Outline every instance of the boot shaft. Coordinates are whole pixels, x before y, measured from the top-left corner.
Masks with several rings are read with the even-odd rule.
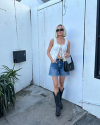
[[[55,111],[56,116],[59,116],[61,114],[60,103],[60,93],[58,92],[56,96],[54,92],[53,93],[54,97],[56,106],[56,113]]]
[[[54,92],[53,93],[56,105],[57,106],[59,106],[60,100],[60,93],[58,92],[56,96]]]
[[[64,90],[64,87],[62,91],[61,91],[59,87],[60,99],[61,100],[62,99],[62,95]]]

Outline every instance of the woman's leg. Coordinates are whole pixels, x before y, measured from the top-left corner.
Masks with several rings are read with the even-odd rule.
[[[65,76],[60,76],[59,78],[60,88],[59,86],[60,99],[60,107],[62,110],[63,106],[63,105],[61,101],[62,100],[62,96],[64,88],[64,86]]]
[[[52,78],[54,86],[54,92],[56,96],[58,92],[58,77],[52,76]]]
[[[61,112],[60,108],[61,110],[60,105],[60,94],[58,88],[58,77],[52,76],[53,81],[54,85],[54,92],[53,93],[56,105],[56,113],[55,111],[56,116],[59,116]]]
[[[59,87],[61,91],[63,90],[64,86],[65,76],[60,76],[59,79],[60,87]]]

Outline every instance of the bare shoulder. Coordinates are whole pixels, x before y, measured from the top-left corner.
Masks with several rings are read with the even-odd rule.
[[[50,41],[50,45],[51,43],[53,47],[54,42],[54,38],[53,37]]]
[[[70,41],[68,39],[68,45],[70,45]]]
[[[70,41],[68,40],[69,45],[70,43]]]
[[[49,41],[53,43],[54,42],[54,38],[53,38]]]

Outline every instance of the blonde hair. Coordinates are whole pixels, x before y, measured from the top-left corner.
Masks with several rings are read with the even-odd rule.
[[[64,37],[67,36],[66,30],[64,26],[61,24],[59,24],[56,28],[55,32],[55,36],[57,39],[58,35],[56,31],[58,27],[58,26],[62,26],[62,27],[64,30],[64,34],[63,35]]]

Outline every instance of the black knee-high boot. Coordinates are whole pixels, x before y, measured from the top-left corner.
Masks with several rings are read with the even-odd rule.
[[[56,110],[55,115],[58,116],[61,114],[61,110],[59,105],[60,101],[60,93],[58,92],[56,96],[54,92],[53,93],[56,105]]]
[[[62,100],[62,96],[64,89],[64,87],[62,91],[61,91],[59,87],[60,99],[60,106],[61,110],[63,107],[63,105],[61,101]]]

